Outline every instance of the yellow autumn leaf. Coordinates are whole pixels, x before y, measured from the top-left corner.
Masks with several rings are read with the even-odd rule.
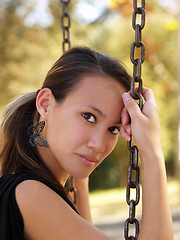
[[[179,22],[175,19],[170,19],[169,21],[165,22],[165,29],[168,31],[176,31],[177,30],[179,26]]]
[[[108,6],[110,7],[108,8],[116,8],[118,4],[121,4],[126,2],[126,0],[109,0]]]

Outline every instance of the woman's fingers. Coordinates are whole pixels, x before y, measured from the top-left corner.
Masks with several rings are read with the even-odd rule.
[[[138,147],[141,152],[141,154],[144,150],[144,145],[145,141],[147,143],[154,148],[154,143],[158,143],[155,145],[160,145],[159,142],[160,142],[159,138],[160,132],[158,112],[158,110],[155,99],[154,95],[151,89],[145,88],[143,88],[142,95],[145,101],[144,102],[142,112],[141,111],[137,103],[131,96],[129,92],[122,95],[123,101],[125,106],[122,112],[121,120],[122,122],[122,128],[120,129],[121,133],[121,137],[126,140],[131,138],[131,134],[133,138],[133,139],[135,143]],[[127,114],[129,114],[130,118],[131,119],[127,120]],[[135,88],[135,92],[137,92],[139,88]]]
[[[136,116],[142,113],[141,112],[141,111],[139,107],[135,101],[134,100],[129,93],[124,93],[122,96],[125,107],[127,110],[132,120],[135,116]]]
[[[127,141],[130,141],[131,139],[132,132],[131,131],[131,127],[129,123],[127,126],[121,126],[120,130],[120,134],[121,138]]]
[[[121,119],[122,125],[120,131],[121,138],[127,141],[130,141],[132,133],[131,127],[130,123],[131,123],[130,117],[126,108],[124,107],[121,114]]]
[[[121,113],[121,122],[123,125],[124,126],[125,126],[130,123],[130,117],[126,108],[124,107]]]
[[[156,102],[155,97],[152,90],[148,88],[144,87],[142,89],[142,95],[145,101],[143,105],[142,113],[141,112],[139,108],[138,110],[137,102],[131,97],[130,92],[123,94],[122,98],[123,96],[123,99],[125,94],[125,101],[124,99],[125,108],[126,108],[128,112],[131,117],[132,122],[133,121],[135,116],[139,116],[142,114],[151,119],[155,117],[157,117],[156,116],[158,112],[158,108]],[[134,92],[136,92],[138,91],[138,87],[137,86],[134,90]],[[126,100],[127,97],[127,102]],[[130,95],[127,95],[128,94]]]
[[[125,128],[127,133],[130,135],[132,135],[132,131],[131,126],[129,123]]]
[[[154,103],[155,105],[156,103],[156,102],[154,94],[152,90],[148,88],[144,87],[142,89],[142,96],[144,97],[145,101],[150,101]],[[139,89],[137,86],[134,90],[134,92],[138,92],[138,88]]]

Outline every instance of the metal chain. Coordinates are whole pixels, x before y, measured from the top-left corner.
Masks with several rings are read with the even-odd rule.
[[[143,106],[142,89],[143,82],[142,81],[141,74],[142,64],[145,58],[145,44],[141,41],[142,37],[141,31],[145,25],[145,0],[141,0],[141,6],[137,6],[137,0],[133,0],[133,5],[134,9],[132,17],[132,26],[135,31],[135,40],[131,47],[130,58],[133,65],[133,76],[131,82],[131,87],[130,91],[133,98],[139,101],[139,106],[141,110]],[[125,221],[124,230],[124,236],[126,240],[137,240],[139,233],[139,223],[135,216],[135,206],[139,203],[140,197],[140,191],[139,182],[140,172],[138,164],[138,154],[139,152],[137,146],[132,146],[132,141],[130,140],[127,144],[128,148],[130,152],[130,164],[128,168],[128,180],[126,192],[126,201],[129,206],[129,218]],[[135,236],[129,236],[129,228],[130,224],[134,225],[135,231]],[[131,189],[135,189],[136,193],[136,198],[134,199],[131,198]],[[135,58],[135,49],[140,50],[140,58]],[[140,15],[141,19],[141,24],[137,23],[137,15]],[[138,83],[138,92],[135,88],[135,83]],[[131,178],[134,174],[134,180]]]
[[[70,16],[68,12],[68,6],[70,2],[70,0],[61,0],[62,6],[62,12],[61,21],[61,25],[63,32],[63,36],[62,49],[64,54],[65,52],[65,51],[70,49],[71,47],[70,36],[69,29],[71,25],[71,21]]]
[[[74,193],[73,194],[73,201],[75,205],[77,201],[77,190],[73,185],[73,177],[71,176],[69,176],[68,183],[68,192]]]
[[[71,25],[71,21],[70,16],[68,12],[68,6],[70,2],[70,0],[61,0],[62,6],[61,26],[63,31],[63,36],[62,49],[64,54],[65,52],[65,51],[70,49],[71,48],[70,35],[69,29]],[[69,176],[68,183],[68,192],[74,193],[73,194],[73,201],[75,205],[77,201],[77,190],[73,185],[73,177],[71,176]]]

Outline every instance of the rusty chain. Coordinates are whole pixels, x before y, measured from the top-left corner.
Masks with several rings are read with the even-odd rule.
[[[67,50],[71,48],[70,35],[69,29],[71,25],[71,21],[70,16],[68,12],[68,6],[70,2],[70,0],[61,0],[62,6],[62,12],[61,21],[61,25],[63,32],[63,38],[62,47],[63,53]]]
[[[73,201],[75,205],[77,201],[77,190],[73,185],[73,177],[71,176],[69,176],[68,183],[68,192],[74,193],[73,194]]]
[[[131,80],[131,87],[130,91],[133,98],[139,101],[139,106],[141,111],[143,106],[142,89],[143,84],[141,76],[142,65],[144,61],[145,57],[145,46],[142,40],[142,32],[141,32],[145,25],[145,0],[141,0],[141,6],[137,6],[137,0],[133,0],[133,7],[134,9],[132,17],[132,26],[135,31],[135,42],[131,46],[130,58],[133,65],[133,76]],[[129,218],[125,221],[124,230],[124,236],[126,240],[137,240],[139,233],[139,223],[135,216],[135,206],[139,203],[140,197],[140,189],[139,184],[140,172],[138,164],[138,155],[139,151],[136,145],[132,146],[132,142],[131,140],[127,142],[128,149],[130,152],[130,164],[128,168],[128,180],[126,192],[126,201],[129,206]],[[130,224],[134,225],[135,231],[135,236],[129,236],[129,228]],[[131,189],[135,189],[136,195],[135,199],[131,199]],[[140,50],[139,57],[135,58],[135,51]],[[141,18],[141,24],[137,23],[137,18],[138,14]],[[138,83],[138,90],[135,90],[135,83]],[[132,179],[133,177],[134,175],[134,179]]]
[[[70,2],[70,0],[61,0],[62,8],[61,25],[63,33],[63,37],[62,48],[64,54],[65,52],[65,51],[70,49],[71,47],[70,37],[70,33],[69,30],[71,25],[71,21],[70,16],[68,12],[68,6]],[[77,201],[77,190],[73,185],[73,177],[71,176],[69,176],[68,183],[68,192],[69,192],[73,193],[73,201],[75,205]]]

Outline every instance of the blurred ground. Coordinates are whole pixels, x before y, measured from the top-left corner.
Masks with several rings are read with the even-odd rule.
[[[107,216],[94,220],[94,224],[100,229],[104,232],[113,240],[124,240],[124,222],[127,216],[114,215],[110,215],[108,216]],[[174,234],[174,240],[180,240],[180,207],[175,207],[177,208],[172,209],[173,222]]]
[[[128,207],[126,203],[125,198],[126,194],[125,189],[112,189],[110,190],[100,191],[90,194],[90,201],[92,212],[93,222],[97,227],[103,231],[113,240],[124,240],[124,223],[128,216]],[[179,182],[175,181],[168,181],[168,190],[171,208],[173,220],[174,236],[174,240],[180,240],[180,186]],[[136,217],[140,220],[141,212],[141,202],[136,209]],[[130,228],[130,234],[134,235],[133,234]]]

